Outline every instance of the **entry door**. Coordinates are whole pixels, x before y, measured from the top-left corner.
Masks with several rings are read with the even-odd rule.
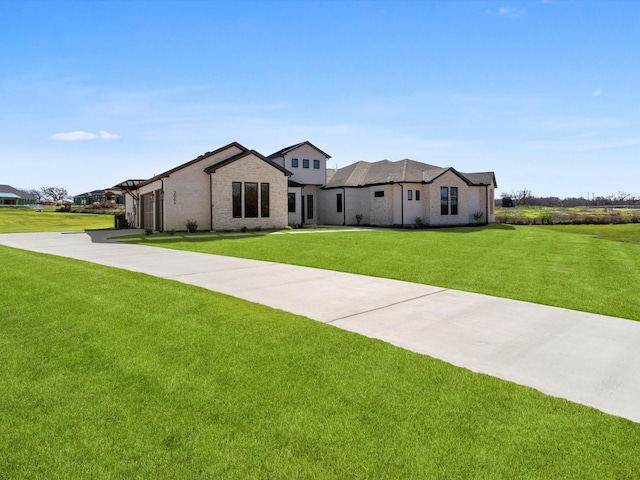
[[[142,195],[141,199],[142,201],[142,205],[141,228],[153,229],[154,214],[153,203],[153,192],[148,194]]]

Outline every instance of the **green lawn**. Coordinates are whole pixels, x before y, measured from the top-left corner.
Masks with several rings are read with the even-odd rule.
[[[63,258],[0,247],[0,310],[0,478],[21,479],[110,478],[330,478],[443,478],[514,479],[518,478],[635,479],[640,469],[640,425],[494,378],[478,374],[316,322],[176,282]],[[452,241],[492,232],[464,234],[436,233]],[[368,242],[372,232],[350,241]],[[289,242],[298,238],[292,235],[277,241]],[[300,240],[315,242],[316,234]]]
[[[516,226],[495,224],[487,227],[456,228],[424,230],[382,230],[355,232],[265,235],[225,238],[194,238],[146,241],[151,245],[309,266],[409,281],[632,319],[640,321],[640,296],[637,289],[640,284],[640,244],[629,242],[640,241],[640,224],[571,226]],[[605,238],[628,241],[624,242],[610,241]]]
[[[81,231],[87,229],[95,229],[112,228],[114,225],[114,215],[76,214],[72,213],[56,212],[52,210],[46,210],[39,212],[30,208],[9,208],[5,207],[0,209],[0,232],[5,233],[28,232],[61,231]]]

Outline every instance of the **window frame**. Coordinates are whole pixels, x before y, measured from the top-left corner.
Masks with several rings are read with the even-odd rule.
[[[320,160],[318,160],[314,159],[313,162],[313,168],[316,169],[320,169]]]
[[[291,161],[291,167],[294,168],[299,168],[299,163],[298,158],[292,158]]]
[[[407,199],[408,201],[412,201],[413,199],[413,191],[412,189],[408,189],[407,192]]]
[[[374,198],[381,198],[385,196],[385,191],[383,190],[377,190],[379,191],[374,191]]]
[[[339,213],[343,213],[343,194],[341,193],[337,193],[336,196],[336,212]]]
[[[458,187],[450,187],[449,192],[450,214],[451,215],[458,215],[459,210],[458,206],[459,204]]]
[[[308,169],[309,167],[309,159],[303,159],[303,168]]]
[[[232,218],[242,218],[242,182],[232,182]]]
[[[258,182],[244,182],[244,218],[259,218],[259,186]]]
[[[288,213],[295,213],[296,211],[296,193],[294,192],[288,192]]]
[[[260,183],[260,197],[259,201],[260,205],[260,218],[270,218],[270,187],[269,183]]]
[[[445,215],[449,215],[449,187],[441,186],[440,189],[440,214],[444,216]]]
[[[415,199],[416,201],[420,201],[420,190],[416,189],[415,192]]]

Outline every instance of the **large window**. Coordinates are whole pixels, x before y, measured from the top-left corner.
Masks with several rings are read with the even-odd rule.
[[[291,162],[292,168],[298,168],[298,159],[296,158],[292,158]]]
[[[450,207],[451,215],[457,215],[458,213],[458,187],[450,187]]]
[[[342,193],[338,193],[336,196],[336,206],[337,210],[335,210],[339,213],[343,212],[343,197]]]
[[[252,182],[245,182],[244,187],[244,218],[253,218],[258,217],[258,183]]]
[[[242,209],[241,186],[241,182],[232,182],[232,209],[234,218],[241,218],[242,214]]]
[[[307,195],[307,219],[313,219],[314,215],[314,212],[313,195]]]
[[[260,186],[261,190],[260,195],[260,201],[261,207],[260,216],[265,218],[270,216],[269,211],[269,183],[261,183]]]
[[[458,187],[441,187],[440,191],[441,193],[441,215],[458,215]]]
[[[320,169],[320,160],[313,160],[313,168],[316,169]]]
[[[294,193],[288,193],[288,213],[292,213],[296,212],[296,194]]]
[[[303,168],[309,168],[309,160],[307,159],[303,159]]]
[[[441,198],[441,215],[448,215],[449,213],[449,191],[448,187],[442,187],[440,188]]]

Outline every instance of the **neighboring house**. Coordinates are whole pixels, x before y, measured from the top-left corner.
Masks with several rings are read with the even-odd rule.
[[[34,204],[38,201],[36,197],[28,193],[12,187],[8,185],[0,185],[0,206],[14,206],[29,205]]]
[[[73,197],[73,204],[81,206],[90,205],[104,201],[116,204],[124,205],[125,199],[124,194],[119,189],[113,188],[112,189],[102,190],[96,190],[80,194]]]
[[[318,200],[319,190],[327,181],[326,161],[330,156],[309,142],[305,141],[282,149],[268,156],[267,158],[292,173],[288,183],[288,203],[289,225],[296,225],[320,223],[318,213],[319,209]]]
[[[492,223],[494,219],[494,194],[497,185],[494,172],[474,173],[463,173],[451,168],[444,168],[407,159],[393,162],[384,160],[372,163],[361,161],[336,171],[320,192],[320,223],[348,225],[358,224],[357,216],[361,216],[361,224],[384,226],[421,224],[435,226],[460,225],[479,223]]]
[[[159,231],[170,230],[185,230],[187,220],[196,221],[199,230],[238,230],[244,227],[251,229],[262,228],[283,228],[288,224],[287,205],[287,182],[290,175],[288,171],[259,153],[234,142],[212,152],[208,152],[190,161],[147,180],[129,180],[114,186],[126,193],[125,208],[128,223],[133,227]]]

